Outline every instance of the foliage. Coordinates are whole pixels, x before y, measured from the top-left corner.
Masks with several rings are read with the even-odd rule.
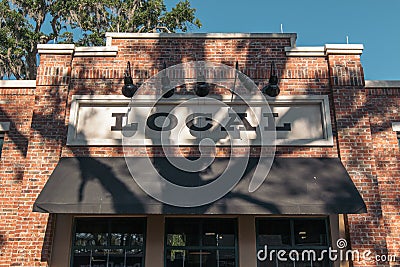
[[[84,46],[105,45],[105,32],[165,32],[188,31],[190,27],[201,27],[201,23],[195,16],[195,9],[191,8],[189,0],[183,0],[170,10],[167,10],[164,0],[71,0],[67,1],[47,0],[16,0],[10,1],[0,0],[0,79],[14,77],[18,79],[35,79],[38,58],[36,44],[56,42],[61,43],[73,43]]]

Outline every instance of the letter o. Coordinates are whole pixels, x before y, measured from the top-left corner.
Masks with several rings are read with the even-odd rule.
[[[178,122],[178,120],[176,116],[172,114],[164,112],[159,112],[161,113],[155,113],[148,117],[147,122],[147,127],[155,131],[169,131],[173,129],[177,126]],[[155,124],[155,120],[160,117],[169,118],[169,124],[165,126],[160,127]],[[165,123],[165,118],[164,121]]]

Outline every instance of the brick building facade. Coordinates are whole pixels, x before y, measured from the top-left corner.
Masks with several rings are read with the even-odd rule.
[[[180,224],[179,218],[207,227],[208,219],[216,220],[213,224],[233,225],[234,231],[226,235],[234,235],[235,245],[226,245],[227,260],[204,266],[257,266],[256,254],[262,233],[269,238],[277,234],[262,230],[260,225],[273,225],[267,220],[271,217],[281,224],[291,225],[291,244],[296,246],[296,224],[302,230],[300,220],[322,220],[327,227],[328,241],[317,244],[335,247],[337,239],[344,238],[349,243],[347,249],[362,251],[370,250],[373,255],[386,255],[389,260],[383,261],[374,258],[369,261],[364,259],[332,264],[336,266],[400,266],[400,165],[399,161],[400,103],[400,82],[365,81],[360,59],[363,49],[362,45],[326,45],[322,47],[295,47],[296,34],[125,34],[109,33],[106,47],[79,48],[72,45],[39,45],[40,63],[36,81],[20,82],[6,81],[0,84],[0,132],[4,141],[1,154],[0,227],[0,266],[78,266],[77,256],[94,251],[77,244],[78,228],[82,227],[84,233],[90,232],[84,222],[95,225],[96,219],[113,227],[115,218],[144,219],[143,240],[125,249],[141,251],[141,265],[130,264],[125,266],[178,266],[179,252],[187,257],[202,253],[199,257],[206,261],[205,251],[198,247],[185,249],[184,241],[175,251],[167,243],[169,228]],[[67,144],[73,102],[76,96],[109,96],[122,99],[121,91],[127,61],[131,61],[134,83],[142,83],[164,69],[164,61],[168,66],[195,61],[217,62],[234,67],[237,60],[240,70],[255,82],[259,89],[266,85],[271,74],[270,65],[274,60],[279,80],[280,94],[276,99],[300,99],[305,96],[327,97],[332,143],[322,145],[277,145],[275,154],[276,158],[339,158],[366,205],[367,212],[332,213],[310,212],[237,212],[201,212],[188,214],[184,212],[103,212],[69,212],[33,211],[34,203],[62,158],[111,158],[124,157],[123,146],[116,144]],[[131,156],[138,157],[150,156],[159,157],[169,154],[197,157],[200,153],[196,147],[188,145],[179,147],[135,146],[130,149]],[[245,153],[241,148],[217,146],[215,154],[219,157],[228,157],[233,149],[235,154]],[[262,148],[256,145],[250,148],[250,156],[258,157]],[[214,90],[209,95],[225,94],[230,96],[230,91]],[[91,261],[79,266],[106,266]],[[190,259],[190,266],[197,266],[198,261]],[[210,247],[207,255],[213,255],[215,249]],[[113,236],[109,231],[106,247]],[[88,258],[97,259],[91,253]]]

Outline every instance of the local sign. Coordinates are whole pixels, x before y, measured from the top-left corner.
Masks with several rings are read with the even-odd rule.
[[[265,109],[265,102],[252,99],[245,101],[232,101],[228,98],[219,100],[223,105],[217,104],[213,101],[202,100],[201,103],[185,102],[185,98],[164,99],[157,105],[149,105],[154,100],[149,96],[144,96],[132,104],[128,99],[117,96],[74,96],[71,107],[67,141],[67,145],[73,146],[108,145],[122,145],[123,135],[129,138],[130,145],[166,145],[165,139],[169,145],[197,145],[203,138],[210,138],[218,145],[235,144],[235,140],[248,139],[252,145],[271,145],[262,142],[260,133],[275,132],[274,145],[311,146],[332,146],[333,142],[328,100],[328,96],[309,96],[281,97],[269,102],[270,109]]]

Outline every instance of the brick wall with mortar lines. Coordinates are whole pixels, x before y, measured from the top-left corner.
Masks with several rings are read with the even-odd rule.
[[[15,230],[18,218],[18,202],[15,200],[20,199],[20,194],[22,187],[22,183],[24,172],[26,168],[26,157],[30,127],[34,102],[34,89],[28,88],[0,88],[0,122],[10,122],[10,130],[5,133],[4,142],[0,164],[0,219],[1,223],[0,232],[0,266],[9,266],[14,262],[10,255],[15,247]]]
[[[392,255],[399,254],[400,248],[400,151],[396,133],[392,128],[392,122],[400,122],[400,87],[398,88],[369,88],[367,93],[369,117],[371,128],[372,137],[377,170],[377,178],[382,209],[382,218],[384,226],[384,233],[386,241],[388,253]]]
[[[377,177],[377,168],[374,153],[374,148],[369,118],[367,91],[364,86],[363,72],[359,56],[355,55],[342,56],[330,55],[328,59],[335,111],[335,117],[337,125],[339,154],[342,161],[356,186],[360,192],[366,204],[368,210],[368,214],[351,214],[347,215],[349,231],[349,235],[351,242],[351,248],[362,252],[368,250],[372,251],[374,255],[381,254],[387,254],[387,245],[385,235],[385,229],[382,217],[382,202],[379,189]],[[389,266],[388,262],[363,261],[354,263],[358,266]]]
[[[112,45],[119,46],[118,56],[114,57],[73,57],[69,55],[52,55],[42,54],[38,75],[37,89],[31,93],[29,105],[31,112],[32,127],[24,130],[29,142],[28,150],[25,161],[26,166],[24,176],[17,189],[12,187],[17,193],[13,204],[15,217],[6,218],[11,222],[9,240],[5,246],[7,254],[2,259],[0,266],[45,266],[49,258],[53,221],[51,216],[31,212],[33,203],[61,156],[123,156],[122,148],[113,146],[105,147],[66,147],[66,128],[68,121],[72,96],[81,94],[92,95],[120,94],[126,62],[131,61],[134,73],[135,82],[141,82],[161,70],[164,60],[168,66],[193,60],[204,60],[223,63],[233,67],[237,59],[240,69],[257,83],[260,88],[266,84],[271,60],[276,63],[280,80],[281,95],[303,95],[312,94],[329,95],[331,108],[331,118],[333,131],[338,133],[332,147],[277,147],[277,155],[281,157],[335,157],[339,155],[364,198],[369,210],[369,214],[357,215],[349,215],[351,244],[353,248],[379,250],[395,249],[399,230],[397,225],[392,227],[387,218],[385,229],[383,220],[378,215],[382,213],[381,206],[385,208],[385,197],[381,201],[378,180],[373,176],[379,174],[375,165],[376,153],[372,144],[373,138],[369,125],[368,110],[364,107],[368,100],[366,91],[363,87],[363,71],[358,56],[302,57],[285,57],[284,47],[290,46],[290,39],[206,39],[149,40],[113,39]],[[164,152],[157,148],[134,148],[132,154],[139,156],[151,155],[162,156]],[[197,155],[198,151],[192,147],[184,147],[179,150],[186,155]],[[230,149],[222,147],[217,150],[217,156],[224,156],[230,153]],[[394,231],[387,241],[383,234],[388,227]],[[375,266],[375,263],[359,262],[356,266]],[[255,147],[251,149],[251,155],[258,155],[260,148]],[[389,205],[383,216],[391,216]],[[177,154],[176,148],[166,153]]]
[[[20,107],[30,111],[29,120],[29,127],[25,130],[25,135],[28,141],[25,162],[24,175],[19,184],[18,193],[14,199],[14,205],[17,209],[10,241],[6,246],[6,254],[2,260],[0,266],[47,266],[50,260],[50,254],[52,238],[54,227],[54,215],[31,212],[34,202],[59,160],[62,146],[65,142],[66,131],[65,118],[71,59],[71,55],[42,55],[36,83],[36,88],[31,95],[29,103],[17,102]]]

